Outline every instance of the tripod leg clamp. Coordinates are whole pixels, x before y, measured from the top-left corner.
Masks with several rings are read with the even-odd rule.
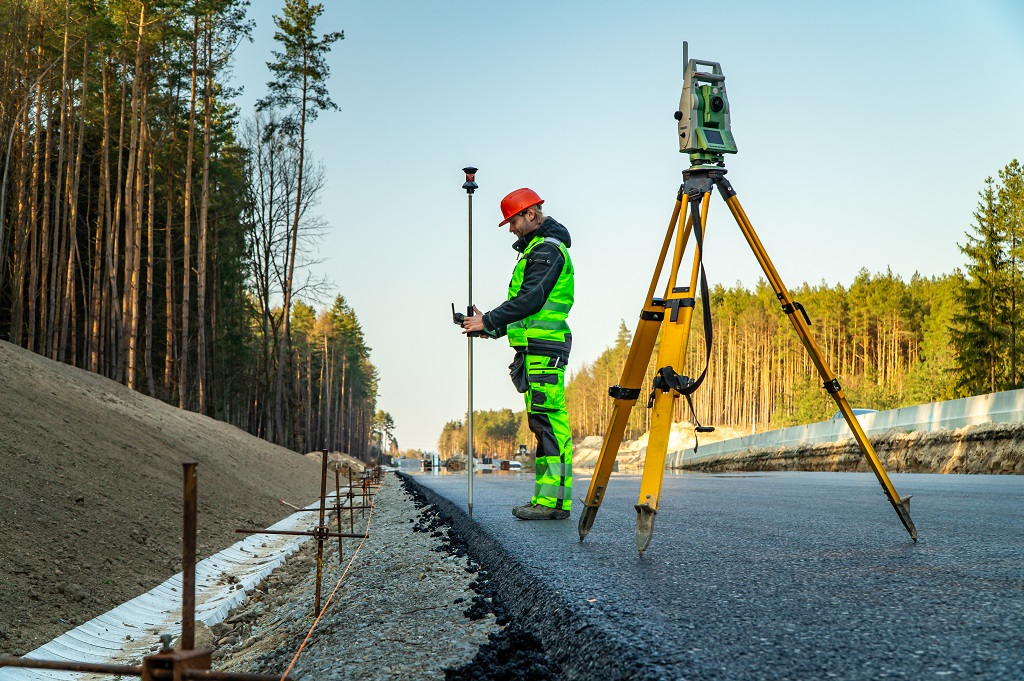
[[[737,195],[737,193],[732,186],[728,179],[720,175],[714,178],[715,183],[718,188],[721,195],[724,200],[727,200]]]
[[[804,307],[798,302],[794,301],[793,303],[783,304],[782,309],[785,314],[789,315],[797,311],[801,312],[807,324],[811,327],[812,323]]]
[[[615,399],[630,400],[635,401],[639,396],[642,391],[638,388],[624,388],[618,385],[614,385],[608,389],[608,393],[611,398]]]
[[[652,388],[647,407],[652,409],[656,393],[659,389],[664,392],[673,391],[685,396],[695,391],[698,386],[695,380],[687,376],[676,373],[670,365],[659,369],[652,381]]]

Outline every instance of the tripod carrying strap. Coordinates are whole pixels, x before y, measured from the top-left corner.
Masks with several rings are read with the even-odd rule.
[[[710,307],[710,297],[703,262],[703,238],[700,206],[704,192],[694,187],[687,194],[690,205],[694,234],[698,249],[698,262],[705,344],[705,367],[696,380],[688,376],[679,374],[670,366],[660,368],[652,382],[652,389],[647,407],[652,409],[656,391],[660,389],[664,391],[673,390],[686,398],[695,425],[695,453],[699,445],[696,433],[705,432],[712,432],[715,428],[702,426],[697,417],[691,396],[699,387],[707,375],[713,343],[713,331]]]

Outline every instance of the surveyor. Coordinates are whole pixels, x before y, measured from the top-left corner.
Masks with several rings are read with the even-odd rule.
[[[512,508],[513,515],[524,520],[556,520],[569,518],[571,507],[572,470],[572,442],[565,401],[564,376],[573,338],[566,320],[574,299],[574,268],[568,252],[572,239],[565,227],[542,212],[543,201],[533,189],[519,188],[505,196],[499,204],[504,218],[498,226],[508,224],[510,233],[518,237],[512,247],[521,254],[513,271],[506,302],[483,314],[474,305],[474,315],[463,319],[463,332],[496,338],[505,335],[516,354],[510,368],[511,378],[518,391],[524,394],[529,428],[537,439],[535,485],[530,503]]]

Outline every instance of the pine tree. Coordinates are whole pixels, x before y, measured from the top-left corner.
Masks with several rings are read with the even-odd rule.
[[[1010,265],[1006,253],[1005,231],[1001,227],[1001,218],[994,179],[989,176],[985,181],[985,187],[979,194],[980,200],[974,216],[973,234],[967,233],[967,242],[959,248],[968,259],[966,275],[962,276],[961,300],[963,312],[954,315],[952,335],[958,379],[957,390],[960,395],[971,395],[1000,390],[1005,386],[1007,378],[1003,360],[1006,348],[1009,311],[1006,292],[1008,287]]]
[[[282,287],[284,328],[283,341],[279,346],[274,398],[275,441],[284,442],[284,404],[283,406],[285,366],[290,348],[289,319],[294,283],[295,259],[303,195],[306,124],[316,119],[321,110],[337,109],[337,105],[331,100],[326,85],[329,69],[326,59],[334,42],[344,38],[343,32],[332,32],[316,37],[316,22],[323,10],[323,4],[310,5],[308,0],[286,0],[283,16],[273,16],[278,29],[274,37],[284,50],[272,52],[276,60],[267,64],[276,79],[268,83],[269,94],[258,103],[258,110],[275,109],[286,112],[280,121],[281,130],[292,139],[298,150],[298,166],[297,185],[290,237],[290,253]]]
[[[1024,378],[1020,367],[1022,343],[1021,332],[1024,325],[1024,260],[1024,170],[1017,159],[1013,159],[1005,168],[999,171],[1000,186],[997,193],[997,197],[1001,226],[1006,243],[1010,280],[1007,292],[1009,299],[1008,319],[1009,331],[1008,346],[1009,360],[1007,388],[1018,388],[1024,385]]]
[[[915,274],[911,282],[912,296],[918,301],[920,318],[921,337],[919,361],[912,364],[908,372],[905,401],[910,404],[921,404],[954,398],[956,391],[956,378],[954,374],[954,357],[949,329],[957,304],[958,293],[961,288],[960,277],[953,275],[945,275],[941,277],[926,279]]]
[[[327,106],[322,48],[338,37],[315,40],[290,102],[285,96],[275,137],[238,141],[229,77],[233,50],[248,31],[247,0],[0,0],[0,336],[35,352],[82,367],[174,403],[201,410],[255,434],[266,435],[270,412],[265,410],[281,334],[291,315],[282,314],[279,293],[296,240],[300,252],[320,227],[308,210],[324,185],[322,169],[301,146],[303,122]],[[363,456],[376,407],[377,375],[353,311],[344,306],[344,332],[317,353],[301,348],[312,367],[284,366],[288,378],[278,383],[290,398],[306,387],[306,411],[292,401],[278,441],[295,448],[312,439],[311,430]],[[310,26],[321,7],[292,2],[280,27],[285,34]],[[292,241],[295,205],[303,217]],[[323,402],[310,405],[309,394],[323,395]],[[300,167],[303,171],[301,198],[296,186]],[[287,271],[293,281],[302,263]]]

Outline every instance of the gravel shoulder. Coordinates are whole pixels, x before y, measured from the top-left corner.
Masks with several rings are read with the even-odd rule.
[[[465,553],[456,549],[434,508],[417,503],[395,476],[388,476],[377,494],[369,524],[369,537],[353,558],[359,540],[344,540],[344,561],[339,565],[337,543],[325,543],[324,600],[341,578],[341,584],[292,671],[296,679],[445,679],[447,670],[470,665],[491,634],[500,633],[509,622],[500,621],[487,597],[478,593],[478,582],[487,577]],[[247,602],[232,612],[222,625],[214,626],[215,668],[225,671],[283,673],[314,621],[316,542],[310,541],[289,561],[260,585]],[[356,516],[356,531],[365,522]]]

